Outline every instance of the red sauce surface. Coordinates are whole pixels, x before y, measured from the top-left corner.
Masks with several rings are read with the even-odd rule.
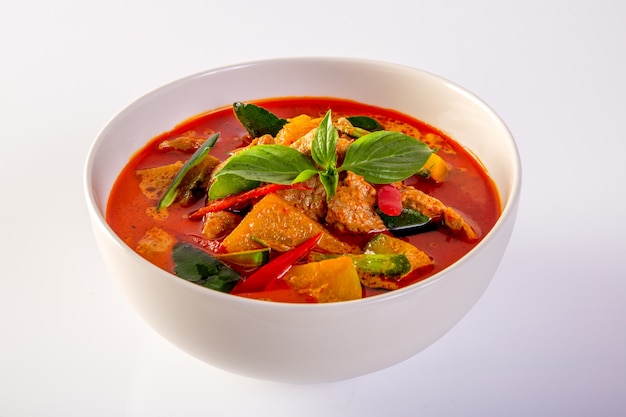
[[[463,215],[479,234],[481,238],[493,227],[501,212],[501,203],[495,186],[480,163],[459,144],[437,129],[411,117],[392,110],[379,108],[351,101],[332,98],[278,98],[254,102],[283,118],[305,114],[322,117],[328,109],[332,109],[333,117],[356,115],[363,115],[375,118],[388,130],[398,130],[415,137],[432,133],[438,135],[445,140],[445,146],[440,146],[439,153],[452,168],[446,180],[441,184],[417,176],[405,181],[438,199]],[[183,208],[175,204],[169,208],[168,220],[158,222],[146,214],[146,210],[157,205],[141,193],[136,170],[160,166],[179,161],[186,161],[191,155],[179,152],[162,152],[157,149],[158,144],[165,139],[174,138],[190,130],[207,137],[216,132],[220,132],[220,138],[210,154],[222,160],[226,159],[229,151],[247,144],[246,132],[235,118],[231,106],[195,116],[183,122],[169,131],[149,140],[146,146],[133,155],[113,186],[107,207],[106,219],[112,228],[131,248],[135,248],[147,230],[156,224],[181,241],[191,241],[190,236],[201,236],[202,222],[189,221],[184,216],[205,205],[203,200],[190,207]],[[419,281],[447,267],[471,250],[479,242],[466,242],[441,229],[405,238],[435,259],[434,266],[424,270],[417,271],[402,280],[403,286]],[[170,252],[148,259],[165,270],[173,271]],[[366,295],[376,294],[383,290],[367,290]]]

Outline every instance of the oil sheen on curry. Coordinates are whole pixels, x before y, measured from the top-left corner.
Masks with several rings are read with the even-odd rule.
[[[238,296],[276,302],[319,303],[354,300],[396,290],[427,278],[454,263],[474,247],[494,225],[502,211],[498,191],[480,163],[458,143],[439,130],[403,113],[337,98],[288,97],[235,104],[192,117],[151,140],[132,157],[115,182],[107,206],[107,222],[130,247],[147,260],[191,283]]]

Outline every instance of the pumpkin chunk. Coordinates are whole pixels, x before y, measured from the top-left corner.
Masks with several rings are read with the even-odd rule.
[[[421,267],[430,265],[434,262],[427,254],[411,244],[403,240],[382,233],[374,236],[367,244],[365,250],[366,253],[388,254],[404,254],[408,259],[411,265],[411,271]]]
[[[318,246],[321,250],[332,253],[359,253],[361,249],[350,244],[340,241],[327,231],[319,224],[295,208],[281,197],[275,194],[269,194],[261,199],[244,218],[241,222],[223,241],[223,247],[229,252],[234,252],[262,248],[264,246],[258,242],[267,242],[272,249],[279,251],[292,248],[319,233],[323,234]]]
[[[347,256],[341,256],[341,257],[314,262],[309,263],[292,267],[283,278],[289,287],[293,289],[301,295],[314,297],[319,303],[345,301],[356,299],[360,299],[362,295],[361,283],[357,271],[351,258]]]
[[[307,115],[303,114],[293,118],[288,120],[288,121],[276,135],[276,143],[282,144],[288,146],[318,127],[321,119],[317,118],[314,119]]]
[[[450,166],[436,153],[432,153],[422,168],[418,173],[419,174],[427,178],[431,178],[433,180],[437,182],[443,182],[447,177],[450,170]]]
[[[360,278],[363,285],[372,288],[382,288],[390,290],[396,289],[400,287],[400,280],[411,272],[419,268],[432,265],[434,261],[427,254],[406,241],[382,233],[374,236],[367,244],[365,248],[365,253],[382,254],[404,254],[410,264],[410,269],[400,276],[395,279],[389,279],[383,275],[367,273],[360,274]]]

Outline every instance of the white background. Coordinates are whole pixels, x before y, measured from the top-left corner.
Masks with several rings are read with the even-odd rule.
[[[192,1],[188,0],[30,1],[3,2],[0,8],[0,416],[475,416],[626,416],[626,216],[623,202],[626,102],[626,3],[619,1],[367,1]],[[523,191],[516,230],[499,269],[483,298],[455,328],[428,349],[397,366],[353,380],[317,385],[286,385],[243,378],[225,373],[189,357],[158,336],[139,319],[114,288],[95,247],[88,221],[82,183],[83,167],[88,148],[102,126],[127,103],[162,84],[205,69],[252,60],[291,56],[347,56],[377,59],[418,67],[452,80],[480,96],[500,114],[517,139],[524,168]]]

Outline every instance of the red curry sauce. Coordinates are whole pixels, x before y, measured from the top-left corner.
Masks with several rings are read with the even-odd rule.
[[[268,99],[254,102],[280,117],[288,118],[303,114],[321,118],[330,108],[334,117],[357,115],[363,115],[375,118],[388,130],[395,130],[419,138],[430,146],[439,148],[439,153],[452,168],[444,182],[438,183],[416,176],[404,181],[435,197],[461,214],[482,237],[493,227],[501,212],[500,199],[495,186],[480,163],[459,144],[439,130],[416,119],[398,112],[342,99],[305,97]],[[151,139],[146,146],[135,154],[120,174],[112,189],[107,208],[106,219],[110,226],[131,248],[135,248],[145,232],[158,222],[145,213],[156,204],[141,193],[136,170],[164,165],[179,161],[185,162],[191,154],[174,151],[162,152],[157,149],[159,143],[190,131],[207,138],[215,132],[220,132],[220,138],[210,154],[224,161],[231,150],[247,145],[249,140],[244,129],[235,118],[231,106],[208,112],[188,119],[171,130]],[[428,277],[453,263],[473,248],[479,242],[466,242],[455,237],[441,229],[405,238],[434,259],[434,267],[416,271],[410,276],[402,279],[402,287]],[[202,223],[188,220],[184,217],[204,205],[205,201],[201,200],[194,206],[183,208],[178,205],[171,205],[167,221],[159,221],[158,225],[180,241],[193,241],[193,236],[201,236]],[[149,260],[165,270],[174,271],[170,252],[151,256]],[[384,290],[368,290],[365,294],[372,295]],[[429,138],[434,138],[437,143],[429,143]]]

